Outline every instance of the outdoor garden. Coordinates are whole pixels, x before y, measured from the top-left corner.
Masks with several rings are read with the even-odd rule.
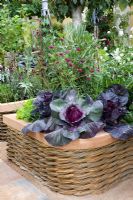
[[[23,169],[28,173],[40,178],[52,191],[66,195],[73,195],[80,196],[90,194],[96,194],[107,191],[124,180],[132,177],[133,173],[133,5],[133,0],[40,0],[2,0],[0,4],[0,145],[6,142],[7,148],[7,156],[8,160]]]

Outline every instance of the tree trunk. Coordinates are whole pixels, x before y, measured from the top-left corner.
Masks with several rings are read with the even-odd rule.
[[[72,21],[74,26],[77,27],[80,25],[81,25],[82,21],[82,7],[80,6],[76,7],[78,8],[73,8],[72,11]]]

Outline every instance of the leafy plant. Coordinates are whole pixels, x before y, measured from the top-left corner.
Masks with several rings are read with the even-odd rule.
[[[39,0],[16,0],[8,1],[2,0],[2,3],[7,5],[7,6],[10,11],[12,18],[15,15],[20,15],[21,17],[30,16],[28,17],[34,16],[36,15],[41,16],[41,1]]]
[[[46,93],[43,96],[45,100],[44,104],[45,106],[47,102],[49,107],[50,104],[49,110],[50,109],[51,110],[51,114],[47,115],[43,118],[45,119],[38,120],[32,124],[27,125],[22,131],[24,132],[22,133],[28,133],[29,131],[34,132],[40,132],[44,131],[44,132],[48,133],[45,137],[46,140],[51,144],[55,146],[61,146],[68,143],[73,140],[75,140],[80,137],[85,138],[93,137],[97,132],[103,128],[103,123],[99,121],[101,117],[103,106],[101,102],[102,101],[99,101],[93,102],[91,98],[85,98],[87,99],[80,98],[79,99],[75,91],[76,90],[69,90],[71,91],[64,92],[62,98],[57,98],[57,94],[56,94],[52,96],[56,98],[51,101],[52,95],[51,93]],[[34,101],[38,104],[40,101],[42,105],[42,98],[40,99],[36,98],[38,99]],[[44,106],[44,110],[45,112],[45,108]]]
[[[18,87],[20,89],[20,92],[22,92],[24,97],[25,97],[27,94],[32,92],[33,86],[30,82],[21,82],[18,84]],[[21,91],[21,90],[23,90]],[[22,91],[23,91],[23,92]]]
[[[33,116],[37,114],[38,114],[40,119],[43,119],[45,117],[50,117],[51,114],[50,103],[52,101],[53,95],[51,92],[40,91],[42,92],[39,92],[34,102],[33,103],[35,107],[35,108],[32,112],[32,114]]]
[[[115,43],[114,49],[109,49],[106,47],[108,51],[104,50],[101,45],[99,41],[94,40],[93,36],[86,31],[84,26],[79,27],[75,29],[73,26],[67,26],[64,31],[64,37],[62,34],[61,36],[53,33],[46,38],[46,36],[43,40],[45,48],[46,76],[47,89],[51,89],[52,90],[72,88],[76,89],[81,95],[85,95],[86,91],[88,93],[95,99],[98,95],[100,93],[109,87],[113,84],[120,84],[124,86],[128,89],[129,93],[129,100],[131,101],[132,98],[133,82],[132,53],[133,49],[131,46],[126,46],[119,42]]]
[[[124,119],[122,121],[129,124],[133,125],[133,102],[129,107],[128,111],[124,117]]]
[[[53,36],[48,38],[44,40],[46,52],[45,57],[47,61],[47,67],[46,69],[47,79],[49,83],[49,87],[52,91],[54,90],[72,88],[76,89],[80,94],[84,95],[88,93],[94,98],[103,90],[102,79],[100,72],[100,64],[98,63],[99,57],[98,46],[100,46],[99,41],[94,40],[93,36],[86,31],[84,26],[80,27],[76,29],[72,26],[68,26],[65,30],[64,38],[61,38]]]
[[[40,76],[38,76],[35,72],[35,75],[32,71],[30,72],[25,72],[25,68],[21,69],[17,69],[13,71],[11,70],[10,72],[9,70],[2,73],[3,77],[1,80],[0,85],[0,102],[6,102],[17,101],[31,98],[37,95],[35,94],[38,93],[43,87],[42,82],[41,84]]]
[[[111,134],[115,138],[123,140],[127,139],[133,135],[133,126],[128,124],[124,124],[120,121],[126,113],[127,109],[126,107],[128,102],[128,92],[123,86],[116,84],[118,85],[114,85],[100,95],[97,101],[93,101],[88,95],[86,98],[80,98],[77,94],[75,90],[61,91],[57,93],[45,92],[44,91],[39,94],[34,102],[35,109],[33,114],[39,114],[38,120],[33,123],[28,125],[21,130],[25,135],[29,132],[42,132],[46,133],[44,137],[51,145],[56,146],[61,146],[67,144],[72,141],[80,138],[84,139],[94,137],[99,131],[103,129]]]
[[[62,1],[56,0],[50,0],[49,2],[49,6],[50,10],[59,20],[63,20],[66,16],[68,17],[72,17],[73,19],[74,24],[80,23],[82,22],[81,17],[81,13],[83,10],[85,6],[92,9],[90,10],[92,11],[95,9],[99,9],[103,11],[113,7],[113,6],[118,5],[123,9],[123,8],[127,7],[127,6],[132,4],[132,0],[124,0],[126,1],[120,0],[79,0],[81,1],[76,0],[72,0],[70,1],[66,0]],[[74,18],[78,17],[77,18],[77,19]],[[76,12],[77,14],[74,13]]]
[[[122,140],[126,140],[132,137],[133,135],[133,126],[131,125],[125,124],[127,125],[123,124],[119,124],[113,127],[114,128],[110,127],[107,127],[106,130],[107,131],[111,134],[113,138],[119,139]]]
[[[33,99],[29,99],[31,100],[26,100],[28,101],[24,102],[23,107],[22,106],[19,110],[18,108],[17,115],[17,119],[23,119],[23,120],[28,122],[33,121],[35,121],[36,120],[38,116],[37,115],[33,117],[31,114],[34,108],[33,101]]]
[[[103,111],[102,120],[106,122],[108,124],[114,125],[116,123],[116,119],[117,120],[125,114],[127,110],[126,109],[126,105],[128,102],[128,91],[120,85],[113,85],[111,88],[101,94],[99,98],[103,103],[104,108]]]
[[[5,52],[12,51],[22,51],[24,43],[22,33],[22,19],[17,15],[11,18],[10,16],[10,12],[7,6],[5,5],[4,4],[2,9],[0,9],[0,19],[1,23],[0,34],[0,51],[2,48]]]
[[[9,84],[3,84],[5,83],[1,84],[0,85],[0,103],[4,103],[11,102],[14,100],[14,95]]]
[[[109,87],[114,84],[118,84],[122,85],[129,90],[129,100],[131,103],[133,96],[133,92],[132,94],[133,88],[133,71],[132,64],[133,66],[132,59],[132,54],[133,48],[131,47],[129,47],[119,43],[119,46],[115,47],[115,49],[108,52],[103,50],[98,50],[99,52],[100,66],[101,64],[100,70],[100,74],[102,81],[101,83],[103,90]]]
[[[126,114],[127,110],[128,97],[129,95],[127,90],[122,86],[117,84],[118,85],[114,85],[108,89],[108,90],[101,94],[99,98],[103,103],[103,110],[102,121],[107,124],[106,125],[105,130],[109,132],[115,138],[124,140],[133,135],[133,126],[130,126],[126,124],[122,124],[120,121],[121,118]]]

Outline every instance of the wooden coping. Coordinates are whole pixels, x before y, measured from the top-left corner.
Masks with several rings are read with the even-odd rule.
[[[54,148],[59,148],[65,150],[72,150],[89,149],[93,149],[105,146],[110,144],[116,141],[116,139],[112,138],[110,134],[106,132],[102,131],[101,130],[95,137],[87,139],[78,139],[69,143],[70,144],[65,145],[62,147],[56,147]],[[21,130],[24,126],[28,124],[28,123],[21,120],[16,119],[16,114],[5,114],[7,115],[3,115],[3,122],[11,128],[15,129],[16,130],[21,131]],[[45,144],[45,145],[50,147],[51,145],[47,143],[47,142],[44,137],[44,134],[42,133],[29,133],[28,135],[31,137],[36,139],[41,142]]]
[[[7,103],[0,103],[0,113],[4,113],[9,112],[7,113],[12,112],[13,112],[17,110],[17,109],[21,107],[26,100],[22,100],[24,101],[19,101]]]

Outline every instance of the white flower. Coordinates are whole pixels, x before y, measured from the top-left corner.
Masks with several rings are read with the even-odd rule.
[[[123,54],[122,52],[120,55],[121,57],[125,55]]]
[[[106,47],[104,47],[104,50],[107,51],[109,49]]]
[[[119,62],[121,61],[121,57],[120,56],[116,56],[113,58]]]
[[[112,32],[108,31],[107,30],[107,34],[110,34]]]
[[[112,53],[111,54],[116,61],[120,62],[121,60],[121,56],[119,48],[115,48],[117,49]]]
[[[123,36],[124,34],[123,30],[121,30],[123,29],[119,30],[118,34],[120,35],[118,36]]]
[[[132,39],[133,37],[133,35],[129,35],[129,39]]]
[[[115,54],[119,54],[120,52],[119,48],[115,48],[117,49],[114,51]]]
[[[133,27],[131,27],[130,31],[133,32]]]

